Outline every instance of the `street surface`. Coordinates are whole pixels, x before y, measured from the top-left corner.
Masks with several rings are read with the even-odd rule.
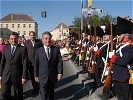
[[[71,62],[72,61],[65,60],[63,64],[65,65],[64,66],[63,79],[56,84],[55,91],[55,100],[77,100],[85,98],[87,95],[88,97],[88,93],[87,89],[85,89],[83,84],[80,79],[79,77],[78,79],[78,75],[74,67]],[[29,80],[24,86],[24,100],[40,100],[40,95],[37,94],[33,92],[32,86],[31,85],[31,81]],[[13,88],[12,90],[12,96],[13,94]],[[1,94],[0,96],[0,100],[1,100]]]
[[[73,62],[72,61],[65,58],[63,61],[63,68],[64,66],[63,73],[63,79],[61,81],[57,82],[56,86],[55,87],[55,100],[106,100],[108,99],[102,99],[97,96],[100,94],[102,94],[102,87],[95,89],[97,88],[94,88],[93,80],[88,80],[87,78],[87,74],[82,74],[79,72],[83,69],[82,68],[81,66],[78,66]],[[40,100],[40,96],[39,94],[34,92],[31,84],[31,83],[30,79],[24,86],[24,100]],[[110,99],[109,100],[118,100],[114,97]],[[0,100],[2,99],[1,92],[0,90]],[[12,96],[13,94],[13,88],[12,90]]]

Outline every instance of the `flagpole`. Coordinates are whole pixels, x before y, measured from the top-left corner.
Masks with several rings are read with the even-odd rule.
[[[81,34],[82,36],[83,28],[83,16],[82,12],[83,4],[83,0],[81,0]],[[81,36],[81,38],[82,38],[82,37]]]

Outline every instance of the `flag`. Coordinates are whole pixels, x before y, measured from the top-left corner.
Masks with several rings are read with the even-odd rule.
[[[88,8],[88,0],[83,0],[83,8]]]
[[[91,7],[92,5],[92,0],[88,0],[88,7]]]
[[[88,8],[92,6],[92,0],[83,0],[83,8]]]

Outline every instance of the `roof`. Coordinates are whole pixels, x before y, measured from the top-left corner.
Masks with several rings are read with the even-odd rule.
[[[69,26],[68,26],[62,22],[63,23],[61,23],[55,28],[61,28],[61,26],[64,28],[69,28]]]
[[[35,21],[32,19],[33,18],[25,14],[18,14],[12,13],[10,14],[9,14],[1,19],[1,21],[14,21],[12,20],[17,21]]]

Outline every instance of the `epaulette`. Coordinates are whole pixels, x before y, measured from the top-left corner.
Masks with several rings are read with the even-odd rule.
[[[107,42],[100,47],[100,49],[101,49],[110,43],[110,41]],[[114,38],[113,41],[117,39],[115,38]]]
[[[123,56],[122,51],[122,49],[129,45],[130,45],[130,43],[126,43],[121,46],[120,47],[117,51],[116,49],[116,53],[120,52],[119,53],[121,57]]]

